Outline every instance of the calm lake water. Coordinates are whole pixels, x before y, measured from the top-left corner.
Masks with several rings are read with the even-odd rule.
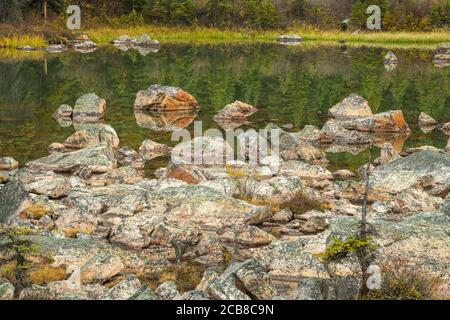
[[[101,48],[90,54],[72,52],[56,55],[47,55],[34,59],[13,59],[0,56],[0,156],[12,156],[22,163],[47,155],[47,146],[53,142],[62,142],[76,130],[73,126],[62,128],[52,117],[53,112],[63,103],[73,106],[77,98],[85,93],[94,92],[107,101],[107,123],[115,128],[123,145],[137,149],[143,140],[148,138],[170,144],[170,132],[156,131],[146,127],[145,118],[138,124],[132,108],[137,92],[155,83],[181,87],[195,96],[202,108],[198,115],[191,115],[180,121],[192,129],[191,120],[203,120],[203,129],[220,127],[212,119],[213,115],[230,102],[241,100],[255,106],[260,110],[250,118],[251,123],[243,127],[263,128],[269,121],[279,125],[292,124],[296,132],[307,124],[321,126],[326,122],[328,109],[353,92],[366,98],[374,112],[402,109],[414,133],[405,141],[404,147],[432,145],[443,149],[448,137],[436,130],[426,135],[417,128],[417,116],[423,111],[442,121],[450,121],[450,68],[437,69],[431,62],[433,50],[405,49],[394,50],[401,62],[394,71],[388,72],[382,62],[387,49],[373,48],[349,48],[345,51],[338,46],[307,48],[303,46],[290,47],[274,44],[254,44],[249,45],[218,45],[214,46],[164,45],[159,52],[143,56],[133,50],[124,52],[112,47]],[[329,154],[330,167],[355,169],[367,161],[367,150],[355,155],[344,153]],[[165,158],[149,163],[150,169],[164,165]]]

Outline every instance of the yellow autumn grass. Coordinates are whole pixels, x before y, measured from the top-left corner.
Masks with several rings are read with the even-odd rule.
[[[0,38],[0,48],[15,48],[23,46],[30,46],[36,48],[45,47],[47,43],[46,42],[42,36],[30,35],[27,34],[23,35],[14,34],[14,35],[6,37],[7,36],[1,37]]]
[[[348,32],[332,31],[322,31],[312,27],[296,28],[288,30],[270,30],[266,31],[260,30],[222,30],[213,28],[197,27],[184,27],[139,26],[141,27],[117,28],[119,29],[107,28],[101,28],[86,30],[91,39],[100,44],[105,44],[125,34],[131,36],[135,36],[146,33],[162,42],[193,43],[251,42],[268,42],[275,41],[279,34],[293,33],[301,35],[305,41],[333,41],[344,40],[350,43],[404,44],[436,44],[442,42],[450,41],[450,32],[446,31],[422,32],[368,32],[353,34]]]

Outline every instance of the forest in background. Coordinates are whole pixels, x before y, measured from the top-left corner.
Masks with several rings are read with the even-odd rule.
[[[369,5],[378,4],[382,11],[382,31],[430,31],[438,29],[448,29],[450,25],[450,0],[280,0],[107,0],[0,0],[0,30],[15,28],[30,28],[44,24],[50,28],[63,27],[67,17],[66,8],[75,4],[81,6],[83,28],[91,28],[108,26],[115,27],[119,26],[123,27],[145,25],[184,26],[197,26],[233,29],[241,28],[256,29],[279,29],[307,25],[326,30],[339,29],[344,19],[350,19],[350,29],[364,29],[368,15],[365,11]]]

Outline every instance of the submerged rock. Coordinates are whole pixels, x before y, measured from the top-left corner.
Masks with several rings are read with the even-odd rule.
[[[298,35],[292,34],[288,34],[290,35],[282,35],[278,36],[277,41],[281,43],[298,43],[303,41],[302,37]]]
[[[448,123],[446,123],[442,125],[441,130],[446,134],[450,136],[450,122]]]
[[[152,38],[146,34],[143,34],[134,39],[132,39],[132,43],[134,46],[145,47],[159,47],[160,44],[158,40],[154,39],[150,39]]]
[[[71,106],[64,104],[57,109],[53,115],[53,118],[57,119],[61,118],[70,119],[72,118],[73,110],[73,109]]]
[[[240,101],[236,101],[226,106],[217,114],[214,117],[215,120],[239,120],[244,119],[250,116],[256,112],[258,112],[256,108],[248,104],[244,103]]]
[[[320,139],[321,143],[334,143],[338,145],[367,145],[371,143],[371,138],[356,131],[354,131],[345,129],[340,123],[334,120],[328,120],[320,131]]]
[[[31,52],[32,51],[37,51],[38,49],[28,45],[24,46],[20,46],[16,47],[16,50],[21,51]]]
[[[372,117],[373,115],[368,103],[367,100],[356,94],[352,94],[341,102],[334,106],[329,110],[329,116],[337,120],[348,120]]]
[[[410,129],[404,118],[403,112],[400,110],[393,111],[389,111],[377,114],[372,117],[366,118],[362,118],[351,121],[345,121],[341,122],[343,126],[347,129],[351,130],[355,130],[363,132],[371,132],[373,127],[374,131],[378,133],[395,133],[399,132],[401,133],[405,132],[406,133],[410,132]]]
[[[74,45],[73,47],[75,51],[82,53],[89,53],[95,51],[97,48],[98,47],[96,43],[90,40],[86,40],[75,44]]]
[[[95,122],[99,121],[103,119],[106,108],[106,100],[99,98],[95,93],[89,93],[91,94],[86,94],[82,96],[77,100],[73,109],[73,121],[82,123],[87,122]]]
[[[383,62],[384,62],[385,65],[390,65],[394,64],[394,65],[398,64],[398,59],[396,55],[391,51],[389,50],[384,58]]]
[[[145,139],[142,143],[139,149],[139,153],[143,156],[144,159],[149,160],[166,155],[169,153],[169,149],[167,145],[161,144],[149,139]]]
[[[192,110],[200,109],[198,103],[193,96],[179,88],[156,85],[151,85],[148,90],[138,91],[133,109],[141,111],[169,111]]]
[[[433,63],[438,67],[445,67],[450,66],[450,42],[446,42],[448,43],[443,43],[439,44],[435,52],[435,57],[434,55]]]
[[[437,121],[427,114],[423,112],[421,112],[421,113],[419,116],[419,127],[422,129],[431,129],[437,126],[438,125],[438,121]]]
[[[81,168],[90,170],[95,173],[104,173],[116,168],[116,161],[114,158],[114,154],[111,146],[106,143],[101,143],[91,147],[68,153],[56,153],[49,156],[32,161],[26,164],[27,167],[33,170],[42,172],[51,171],[58,173],[73,173]]]
[[[135,109],[134,113],[138,126],[149,129],[153,131],[157,131],[172,132],[181,129],[185,128],[191,124],[194,121],[198,114],[198,109],[194,110],[165,111],[160,112],[154,111],[140,111]]]
[[[45,52],[46,51],[50,53],[61,53],[65,51],[67,51],[67,47],[64,45],[58,44],[54,44],[45,48]]]
[[[17,169],[19,167],[19,163],[14,158],[10,157],[4,157],[0,158],[0,170],[8,170],[8,171]]]
[[[131,44],[133,40],[133,38],[131,38],[127,35],[123,35],[118,38],[112,41],[113,44]]]

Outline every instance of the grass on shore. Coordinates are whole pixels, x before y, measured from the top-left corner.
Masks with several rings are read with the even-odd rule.
[[[278,30],[263,31],[249,30],[222,30],[211,28],[194,27],[188,28],[165,27],[153,26],[144,26],[140,27],[135,27],[114,29],[110,28],[102,28],[86,30],[86,33],[95,41],[100,44],[107,43],[117,38],[121,35],[126,34],[133,36],[146,33],[162,42],[214,43],[219,42],[266,42],[273,41],[281,34],[292,33],[301,35],[305,41],[332,41],[345,40],[351,43],[378,43],[401,44],[434,44],[442,42],[450,41],[450,32],[443,31],[427,32],[376,32],[353,34],[349,32],[331,31],[323,31],[312,28],[299,28],[286,31]]]
[[[305,41],[312,42],[336,42],[339,40],[345,40],[351,45],[380,45],[403,46],[415,46],[434,45],[438,43],[450,41],[450,32],[446,31],[422,32],[364,32],[357,34],[353,34],[349,32],[333,31],[323,31],[312,27],[296,28],[288,30],[271,30],[267,31],[259,30],[222,30],[213,28],[197,27],[166,27],[149,25],[136,27],[118,28],[105,27],[83,30],[81,32],[87,33],[92,40],[101,45],[106,44],[122,35],[126,34],[130,36],[135,36],[146,33],[164,43],[182,43],[205,44],[231,43],[244,42],[271,42],[275,41],[278,35],[283,34],[292,33],[301,35]],[[27,45],[34,47],[42,47],[47,44],[43,36],[35,35],[21,35],[15,34],[11,36],[0,37],[0,48],[14,48]]]
[[[5,37],[0,37],[0,48],[15,48],[23,46],[29,46],[37,48],[46,46],[46,44],[47,44],[45,40],[42,36],[32,35],[24,34],[26,35],[19,35],[15,34],[13,35],[8,37],[4,36]]]

